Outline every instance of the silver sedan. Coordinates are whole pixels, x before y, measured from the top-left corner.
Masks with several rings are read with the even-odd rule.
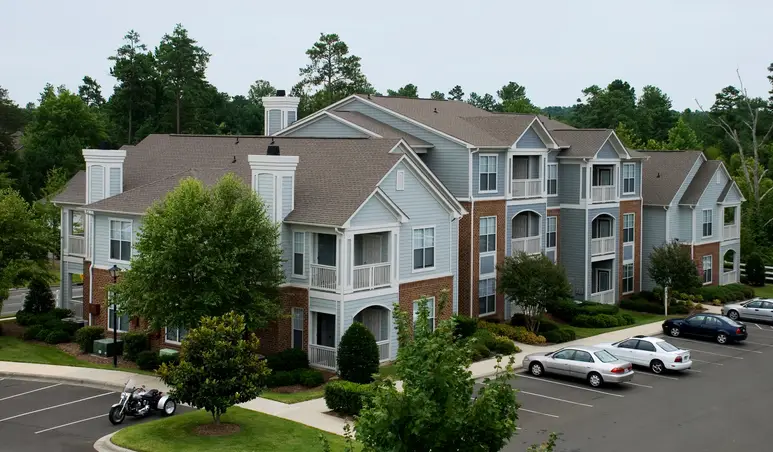
[[[591,346],[574,346],[547,353],[534,353],[526,356],[523,360],[523,366],[534,376],[540,376],[549,373],[585,379],[592,387],[598,387],[606,383],[619,383],[632,381],[634,373],[631,363],[617,358],[602,348]]]
[[[773,322],[773,300],[767,299],[753,299],[753,300],[741,303],[724,305],[721,310],[722,314],[734,320],[743,320],[762,321]]]

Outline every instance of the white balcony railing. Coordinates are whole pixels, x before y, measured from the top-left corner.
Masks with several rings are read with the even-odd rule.
[[[616,185],[608,185],[603,186],[592,186],[591,191],[591,202],[610,202],[616,200]]]
[[[529,236],[531,237],[513,238],[511,242],[512,252],[513,256],[517,252],[523,252],[527,254],[537,254],[541,252],[541,243],[542,241],[541,236]]]
[[[738,224],[728,224],[724,225],[723,236],[723,240],[736,239],[740,237],[740,228]]]
[[[542,195],[542,179],[517,179],[512,181],[511,185],[512,193],[512,197],[517,198],[538,197]]]
[[[384,263],[372,264],[357,266],[353,267],[353,290],[368,290],[391,285],[391,263]]]
[[[591,294],[591,298],[590,301],[606,304],[615,304],[615,296],[614,289],[610,289],[612,290],[608,290]]]
[[[311,276],[310,286],[316,289],[333,291],[337,289],[337,271],[336,267],[316,264],[310,264]]]
[[[72,255],[81,256],[85,256],[85,240],[84,236],[73,236],[68,236],[68,241],[67,246],[68,254]]]
[[[309,363],[314,366],[336,371],[336,350],[334,347],[330,347],[313,344],[309,344]]]
[[[391,341],[387,340],[376,342],[379,350],[379,358],[380,362],[388,361],[390,358],[390,342]]]
[[[600,238],[593,238],[591,241],[591,252],[593,256],[608,254],[615,252],[615,241],[614,237],[602,237]]]
[[[728,271],[721,273],[720,278],[720,284],[723,285],[737,283],[738,281],[738,275],[737,271],[733,270],[732,271]]]

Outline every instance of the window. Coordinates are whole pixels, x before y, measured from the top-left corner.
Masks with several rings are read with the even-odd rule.
[[[303,345],[304,317],[304,308],[292,308],[292,331],[291,344],[292,348],[297,349],[302,349]]]
[[[485,315],[495,313],[496,309],[496,278],[491,278],[479,281],[479,315]]]
[[[656,350],[655,346],[651,343],[647,341],[643,340],[640,340],[637,346],[637,349],[640,350],[651,352],[655,352]]]
[[[179,344],[186,337],[188,332],[187,329],[178,327],[167,327],[166,330],[165,342]]]
[[[480,220],[480,253],[483,253],[496,251],[496,216],[491,217],[481,217]]]
[[[557,247],[557,217],[553,216],[549,216],[551,217],[547,217],[547,227],[546,248],[550,249]]]
[[[634,264],[623,264],[623,293],[630,293],[634,291]]]
[[[710,237],[713,233],[712,229],[713,223],[713,210],[709,209],[704,209],[702,212],[702,237]]]
[[[773,302],[767,301],[763,303],[762,309],[766,309],[773,310]]]
[[[305,245],[305,232],[294,232],[293,251],[293,270],[292,272],[294,276],[304,276]]]
[[[623,194],[631,194],[635,193],[635,164],[631,163],[625,163],[622,170],[623,176]]]
[[[638,341],[639,340],[633,339],[628,339],[621,342],[617,345],[618,348],[633,349],[635,349],[637,345]]]
[[[429,311],[428,320],[429,318],[429,325],[430,331],[434,331],[435,327],[435,297],[427,297],[426,300],[426,304]],[[421,300],[417,300],[413,302],[413,320],[414,326],[419,318],[419,312]]]
[[[480,181],[479,192],[496,192],[497,188],[497,155],[479,155],[479,175]]]
[[[547,195],[557,195],[557,183],[558,181],[557,172],[558,164],[547,164]]]
[[[553,356],[554,359],[572,360],[574,356],[576,351],[572,349],[566,349],[568,350],[563,350],[556,353]]]
[[[601,362],[606,363],[617,361],[617,358],[605,350],[600,350],[602,351],[595,352],[594,354]]]
[[[624,243],[634,242],[634,233],[635,213],[626,213],[623,217],[623,227],[624,225],[623,234],[623,239]]]
[[[116,220],[110,220],[110,260],[129,261],[131,257],[132,233],[132,221]]]
[[[735,224],[735,217],[736,207],[732,206],[734,207],[725,207],[724,210],[724,224],[727,225],[731,225]]]
[[[707,316],[705,320],[705,321],[704,325],[708,327],[718,328],[722,327],[722,323],[719,319],[712,316]]]
[[[612,221],[607,217],[600,217],[593,221],[592,226],[592,238],[597,238],[612,237]]]
[[[83,213],[76,211],[71,211],[70,234],[76,236],[84,236],[83,217]]]
[[[754,301],[745,305],[746,308],[761,308],[762,306],[762,301]]]
[[[703,278],[704,284],[712,283],[712,261],[713,255],[702,256],[702,260]]]
[[[576,351],[573,359],[574,361],[587,362],[591,363],[594,362],[594,361],[590,353],[583,351],[580,350]]]
[[[413,270],[432,269],[434,266],[434,227],[430,227],[426,228],[413,229]]]
[[[118,325],[117,332],[127,332],[129,329],[129,317],[125,314],[121,316],[119,312],[116,318]],[[112,331],[114,329],[113,316],[113,312],[115,309],[115,305],[111,302],[112,296],[109,295],[108,318],[108,329]]]
[[[661,342],[657,342],[658,347],[667,352],[674,352],[679,350],[678,348],[671,344],[665,341],[659,341]]]
[[[399,191],[404,191],[405,172],[401,170],[398,170],[396,176],[396,190]]]
[[[687,320],[688,323],[693,326],[700,326],[703,322],[705,320],[706,316],[702,315],[697,315],[688,319]]]

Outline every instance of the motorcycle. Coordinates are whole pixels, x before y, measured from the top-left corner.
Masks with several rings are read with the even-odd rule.
[[[135,417],[143,417],[152,412],[160,411],[163,416],[170,416],[174,414],[176,410],[176,402],[169,395],[154,389],[146,390],[144,385],[137,388],[132,379],[129,379],[122,391],[120,401],[112,406],[109,413],[109,420],[114,425],[121,424],[127,415]]]

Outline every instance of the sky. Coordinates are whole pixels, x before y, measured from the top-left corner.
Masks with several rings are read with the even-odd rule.
[[[212,55],[206,74],[211,84],[232,95],[246,94],[251,83],[258,79],[269,80],[276,88],[289,90],[299,79],[298,70],[308,62],[305,52],[322,33],[337,33],[362,60],[363,72],[380,93],[413,82],[423,98],[435,90],[446,92],[459,83],[465,92],[492,93],[510,80],[526,86],[528,95],[537,106],[573,105],[583,89],[594,84],[603,86],[618,78],[628,81],[640,93],[643,85],[657,85],[671,97],[675,109],[696,108],[696,98],[708,108],[721,87],[738,83],[736,69],[740,71],[750,95],[765,96],[770,89],[767,68],[773,61],[772,1],[759,0],[552,0],[511,0],[465,1],[393,0],[378,2],[363,0],[204,1],[134,0],[130,2],[71,0],[0,0],[0,84],[20,106],[36,100],[47,82],[75,90],[85,74],[100,82],[104,97],[108,97],[116,80],[109,76],[110,60],[128,30],[135,29],[151,50],[179,22]]]

